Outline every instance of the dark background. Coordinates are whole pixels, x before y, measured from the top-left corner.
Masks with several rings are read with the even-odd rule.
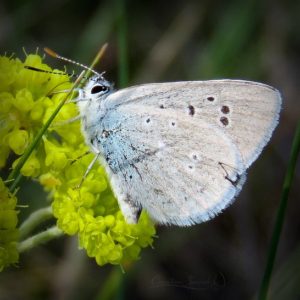
[[[266,262],[270,238],[279,201],[294,131],[299,118],[300,1],[261,1],[257,0],[205,1],[137,1],[120,1],[20,0],[0,1],[0,53],[15,53],[20,59],[24,57],[22,46],[28,53],[47,46],[72,59],[89,64],[103,43],[108,41],[109,47],[97,70],[105,70],[107,79],[116,83],[116,87],[148,82],[229,78],[248,79],[267,83],[281,90],[284,100],[280,123],[270,143],[256,163],[249,170],[247,182],[236,202],[223,213],[211,221],[188,228],[168,227],[158,227],[158,237],[154,243],[154,249],[148,248],[142,251],[141,259],[127,268],[126,273],[122,275],[118,266],[100,267],[82,251],[78,251],[76,238],[64,238],[39,247],[21,256],[19,267],[7,269],[0,274],[0,299],[215,299],[253,299],[259,288]],[[300,184],[298,167],[291,192],[271,286],[270,299],[300,299],[300,252],[299,235],[300,231],[299,204]],[[47,205],[40,190],[27,182],[24,187],[23,198],[35,202],[31,207]],[[126,45],[128,65],[122,63],[121,45]],[[50,65],[62,68],[63,64],[47,56],[46,60]],[[120,75],[121,65],[124,73]]]

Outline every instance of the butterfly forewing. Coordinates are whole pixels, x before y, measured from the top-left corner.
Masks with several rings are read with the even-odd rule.
[[[151,108],[169,109],[177,110],[180,113],[192,116],[204,120],[212,125],[222,129],[232,140],[240,151],[246,167],[250,166],[260,153],[271,137],[272,133],[278,122],[281,105],[281,98],[279,92],[275,89],[271,87],[260,83],[237,80],[214,80],[210,81],[199,81],[164,83],[142,85],[121,90],[110,97],[107,101],[107,105],[126,105],[130,106],[134,104],[150,106]]]

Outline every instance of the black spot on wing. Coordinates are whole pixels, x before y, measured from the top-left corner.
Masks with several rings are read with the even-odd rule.
[[[228,114],[230,111],[229,107],[227,105],[223,105],[221,108],[221,112],[224,114]]]
[[[194,106],[190,105],[188,106],[189,114],[190,116],[194,116],[195,112],[195,110]]]
[[[224,126],[228,126],[229,124],[229,119],[226,117],[222,117],[221,116],[220,121]]]

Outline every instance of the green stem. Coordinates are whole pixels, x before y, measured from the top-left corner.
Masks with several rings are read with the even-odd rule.
[[[101,286],[101,290],[97,296],[96,299],[102,300],[115,299],[122,282],[124,275],[121,271],[119,267],[114,267],[111,271],[109,275],[106,279],[102,287]]]
[[[300,146],[300,123],[299,121],[297,128],[295,136],[293,141],[291,153],[284,181],[283,186],[279,208],[277,214],[272,236],[269,250],[267,262],[263,278],[261,284],[258,297],[259,300],[266,300],[271,278],[273,268],[276,255],[281,232],[282,230],[288,198],[292,181],[294,175],[297,159],[299,154]]]
[[[24,153],[20,159],[17,165],[12,171],[9,175],[8,180],[7,178],[8,181],[13,180],[11,186],[10,184],[9,189],[12,193],[13,192],[17,186],[22,176],[20,173],[21,168],[22,168],[29,157],[33,151],[37,146],[42,138],[42,137],[56,116],[69,97],[75,87],[75,85],[74,85],[71,90],[66,96],[59,104],[54,111],[45,124],[34,138],[32,142],[29,147],[27,147]]]
[[[20,173],[21,168],[22,168],[29,157],[33,151],[37,146],[41,140],[46,131],[58,113],[67,100],[73,92],[76,87],[81,83],[83,77],[91,72],[88,70],[85,74],[81,74],[74,83],[74,84],[63,100],[59,104],[54,111],[47,121],[34,138],[31,144],[26,149],[24,153],[20,159],[16,167],[12,171],[9,175],[7,180],[12,182],[9,188],[10,192],[14,192],[22,176]],[[107,45],[105,44],[100,50],[91,64],[91,68],[93,68],[103,55]]]
[[[63,235],[64,233],[58,227],[54,226],[42,232],[37,234],[23,241],[18,244],[18,249],[19,253],[21,253],[29,250],[43,243],[45,243],[52,239],[57,238]]]
[[[93,69],[98,62],[100,61],[106,50],[108,45],[106,42],[100,49],[97,54],[93,61],[89,66],[90,69]],[[85,82],[87,81],[89,76],[90,76],[92,72],[89,70],[87,70],[82,76],[82,80],[80,80],[79,85],[80,87],[84,86]]]
[[[11,183],[9,187],[9,189],[11,193],[15,193],[16,191],[17,186],[20,182],[23,177],[21,173],[17,173],[17,171],[15,176],[12,175],[13,171],[12,171],[9,176],[7,180],[8,182],[10,179]]]
[[[127,27],[126,12],[125,1],[123,0],[116,0],[117,9],[118,36],[118,51],[119,55],[118,56],[119,60],[118,65],[119,63],[119,84],[120,88],[125,88],[128,84],[128,75],[129,71],[128,56],[127,33]]]
[[[53,217],[52,209],[50,206],[38,210],[32,213],[21,225],[19,229],[19,234],[20,240],[22,240],[36,227],[44,221],[45,221]]]

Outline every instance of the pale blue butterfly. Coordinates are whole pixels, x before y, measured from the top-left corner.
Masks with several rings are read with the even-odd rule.
[[[141,209],[145,209],[156,223],[186,226],[209,220],[229,205],[239,193],[246,178],[246,170],[257,158],[269,140],[278,122],[281,105],[281,97],[277,90],[267,85],[255,82],[239,80],[222,80],[158,83],[135,86],[118,91],[114,91],[111,84],[95,71],[90,69],[95,75],[79,91],[78,98],[74,100],[78,105],[82,122],[82,129],[86,142],[96,155],[94,161],[99,158],[106,170],[123,215],[129,223],[137,222]],[[60,56],[51,51],[52,56],[77,64],[87,69],[88,67]]]
[[[196,81],[148,84],[135,86],[117,91],[112,90],[112,85],[100,75],[95,75],[80,92],[78,104],[82,121],[82,129],[87,143],[100,160],[109,175],[112,188],[118,200],[120,208],[128,222],[135,223],[142,208],[146,209],[153,220],[159,223],[185,226],[209,220],[229,205],[240,191],[246,177],[246,170],[258,156],[270,138],[278,122],[281,103],[281,97],[277,90],[269,86],[254,82],[235,80]]]

